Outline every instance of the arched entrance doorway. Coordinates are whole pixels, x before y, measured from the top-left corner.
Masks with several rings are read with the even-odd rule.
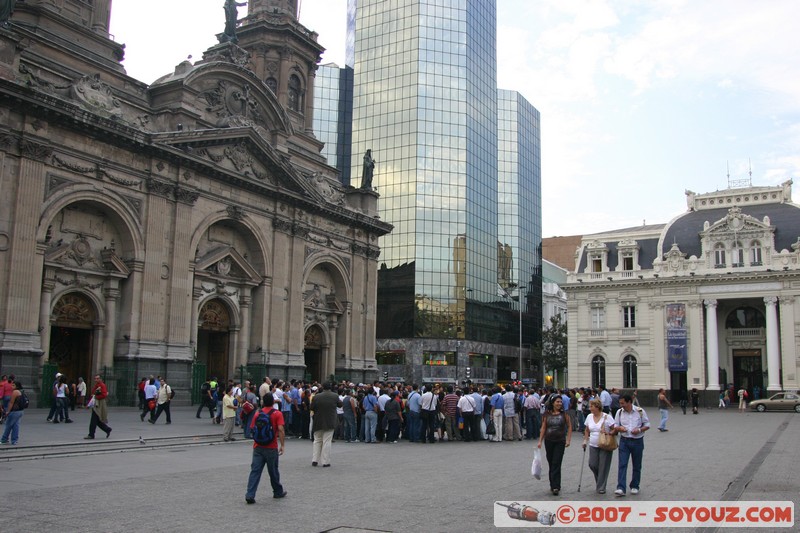
[[[94,350],[94,327],[96,312],[92,302],[84,296],[78,293],[70,293],[59,298],[53,310],[50,334],[49,357],[50,363],[58,365],[58,371],[65,375],[70,382],[77,382],[77,377],[83,377],[85,381],[89,381],[92,373],[92,361]]]
[[[202,306],[198,319],[197,352],[197,359],[199,363],[206,365],[207,377],[213,376],[222,381],[226,380],[229,376],[230,332],[231,323],[229,310],[225,303],[218,299],[211,299]]]
[[[305,374],[305,380],[322,380],[326,377],[321,375],[322,367],[322,351],[324,344],[324,334],[319,326],[313,325],[306,331],[304,345],[304,363],[306,367]]]

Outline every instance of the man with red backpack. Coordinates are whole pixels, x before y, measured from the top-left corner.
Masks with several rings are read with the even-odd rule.
[[[251,467],[245,501],[249,504],[255,504],[255,496],[265,464],[269,475],[274,498],[284,498],[287,494],[280,482],[280,477],[278,469],[279,456],[284,453],[285,439],[284,421],[282,412],[273,408],[274,398],[272,394],[268,393],[262,399],[262,408],[251,419],[249,428],[254,441]]]

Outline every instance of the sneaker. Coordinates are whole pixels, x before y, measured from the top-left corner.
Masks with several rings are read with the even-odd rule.
[[[640,491],[639,490],[638,488],[631,488],[630,492],[631,492],[632,495],[638,495]]]
[[[74,422],[70,419],[67,419],[63,422],[68,423],[72,423]]]
[[[626,495],[624,490],[620,489],[616,489],[614,492],[615,495],[619,497],[623,497]]]
[[[596,492],[598,492],[598,494],[605,494],[606,492],[606,490],[604,489],[600,489]]]
[[[247,504],[255,504],[255,500],[254,498],[250,498],[246,497],[246,499],[245,499]]]
[[[273,498],[277,499],[281,498],[285,498],[283,497],[287,496],[288,492],[284,490],[282,493],[274,494]]]
[[[312,461],[312,466],[314,467],[318,466],[318,464],[315,460],[313,463]]]

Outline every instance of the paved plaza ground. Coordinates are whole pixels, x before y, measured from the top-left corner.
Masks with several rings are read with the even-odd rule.
[[[100,432],[96,441],[84,441],[89,421],[89,411],[74,411],[75,424],[47,424],[45,410],[29,409],[24,413],[19,446],[0,446],[0,510],[4,524],[0,531],[62,531],[98,532],[209,531],[216,530],[317,533],[330,531],[349,533],[361,531],[476,532],[493,531],[494,501],[589,500],[615,502],[616,452],[607,495],[594,493],[592,473],[585,467],[581,492],[577,492],[583,454],[578,436],[565,455],[560,498],[549,495],[546,474],[540,482],[530,476],[531,441],[495,443],[379,444],[333,443],[332,468],[312,468],[310,441],[287,438],[286,454],[279,459],[282,481],[289,494],[284,500],[273,500],[266,471],[254,505],[245,505],[244,498],[251,454],[250,441],[221,442],[221,426],[195,418],[195,408],[174,408],[172,425],[142,423],[132,408],[110,408],[111,439]],[[672,409],[667,433],[647,432],[641,493],[637,498],[647,500],[795,501],[795,520],[800,502],[800,415],[792,413],[738,413],[734,410],[704,410],[695,416]],[[645,407],[654,422],[658,417],[658,409]],[[63,456],[43,457],[56,451]]]

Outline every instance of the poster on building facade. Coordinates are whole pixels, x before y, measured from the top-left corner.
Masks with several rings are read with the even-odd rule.
[[[666,307],[666,330],[668,361],[668,368],[670,372],[685,372],[688,368],[687,333],[685,325],[685,304],[668,304]]]

